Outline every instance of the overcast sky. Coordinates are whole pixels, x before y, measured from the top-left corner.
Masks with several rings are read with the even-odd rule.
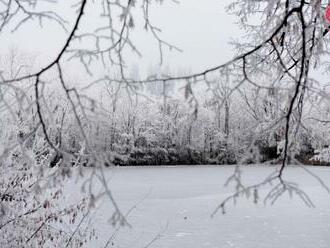
[[[229,15],[225,12],[225,8],[231,0],[181,0],[179,5],[168,0],[163,4],[152,9],[151,13],[151,17],[154,24],[162,29],[162,37],[167,41],[174,44],[182,49],[183,53],[173,52],[167,53],[164,59],[164,65],[168,66],[172,69],[182,69],[194,71],[198,71],[223,62],[229,59],[233,56],[233,51],[228,43],[232,38],[239,37],[241,34],[235,24],[235,17]],[[45,22],[44,27],[40,29],[37,22],[33,23],[28,23],[16,32],[12,34],[9,28],[4,33],[0,34],[1,46],[0,50],[2,54],[14,47],[38,56],[38,64],[42,65],[53,58],[63,45],[65,41],[66,35],[55,23]],[[138,22],[137,27],[133,34],[134,40],[139,48],[142,52],[143,58],[140,59],[135,56],[129,56],[128,61],[129,65],[135,64],[141,67],[147,68],[159,62],[159,56],[157,43],[140,27]],[[75,16],[73,12],[69,7],[73,1],[59,1],[57,8],[64,18],[72,22]],[[93,5],[98,5],[90,3],[89,7],[83,20],[84,27],[93,26],[97,25],[98,18],[92,15],[95,10]]]

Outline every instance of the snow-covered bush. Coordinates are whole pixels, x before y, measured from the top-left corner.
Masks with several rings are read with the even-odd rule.
[[[312,164],[323,165],[330,165],[330,148],[328,147],[320,149],[319,150],[315,150],[315,154],[311,159],[310,157],[310,161]]]
[[[87,233],[79,233],[72,235],[66,225],[76,226],[77,218],[81,218],[88,210],[88,200],[84,198],[66,205],[65,197],[61,186],[71,175],[71,164],[53,167],[51,170],[50,165],[53,155],[46,141],[38,129],[34,127],[34,123],[35,118],[33,110],[31,116],[31,111],[25,112],[21,109],[18,113],[19,120],[1,119],[1,127],[0,138],[3,142],[0,145],[1,156],[0,163],[0,247],[64,247],[67,243],[72,247],[81,247],[86,241]]]

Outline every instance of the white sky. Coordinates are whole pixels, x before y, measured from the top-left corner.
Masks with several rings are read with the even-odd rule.
[[[172,74],[179,72],[197,72],[226,61],[234,56],[234,52],[229,43],[232,39],[238,39],[244,35],[244,31],[239,29],[235,22],[237,21],[236,17],[226,13],[225,9],[232,0],[182,0],[177,4],[170,0],[166,0],[160,5],[156,4],[150,11],[152,23],[162,29],[161,37],[182,49],[182,53],[174,51],[165,53],[163,65],[165,69],[170,68]],[[37,57],[35,64],[41,68],[52,61],[65,42],[67,35],[57,24],[50,22],[45,22],[43,28],[40,28],[37,21],[32,23],[27,23],[14,33],[8,28],[0,34],[0,56],[8,53],[9,49],[16,48],[20,51],[25,52]],[[151,66],[158,66],[159,60],[158,43],[143,28],[143,23],[137,20],[135,29],[132,35],[137,46],[143,54],[143,59],[130,55],[126,58],[128,72],[138,66],[142,79]],[[65,67],[66,78],[73,82],[80,82],[86,84],[95,79],[104,76],[109,70],[100,66],[96,69],[93,78],[88,78],[84,68],[73,63],[69,63]],[[88,8],[82,20],[80,29],[91,29],[99,24],[98,9],[100,5],[99,1],[88,1]],[[67,30],[71,30],[73,21],[76,15],[71,7],[77,0],[59,0],[54,9],[70,22]],[[328,83],[328,75],[324,75],[319,71],[313,71],[312,76]]]
[[[231,58],[233,54],[231,47],[228,43],[232,37],[237,37],[241,34],[238,29],[234,24],[235,18],[226,14],[225,8],[231,0],[181,0],[179,5],[168,0],[161,5],[151,10],[151,17],[154,24],[162,29],[162,36],[167,41],[174,44],[182,49],[184,53],[179,53],[174,51],[167,53],[164,59],[164,66],[168,66],[173,70],[185,70],[198,71],[223,62]],[[27,24],[14,33],[11,33],[9,29],[0,34],[0,51],[3,55],[11,48],[15,47],[22,51],[27,51],[32,54],[38,56],[37,65],[43,65],[53,59],[64,43],[66,35],[55,23],[48,22],[44,24],[44,28],[40,29],[37,22]],[[143,58],[139,59],[135,56],[129,57],[127,64],[147,68],[159,62],[158,44],[141,28],[138,25],[134,33],[134,39],[138,47],[142,52]],[[92,15],[98,2],[93,3],[89,1],[89,7],[82,23],[87,28],[97,25],[98,17]],[[74,17],[73,11],[69,8],[71,4],[77,1],[62,1],[56,6],[64,18],[72,21]]]

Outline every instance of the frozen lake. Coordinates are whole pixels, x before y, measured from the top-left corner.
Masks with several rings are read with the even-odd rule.
[[[105,200],[98,205],[91,222],[100,233],[99,237],[91,243],[89,247],[104,247],[109,237],[115,233],[108,247],[151,247],[168,248],[172,247],[187,248],[201,247],[228,248],[330,248],[330,194],[319,185],[318,181],[313,178],[300,168],[287,168],[285,172],[286,178],[299,183],[300,187],[309,195],[315,204],[315,208],[308,208],[296,195],[291,199],[288,195],[284,195],[272,206],[261,203],[255,205],[252,200],[240,199],[236,205],[229,204],[225,216],[220,212],[212,218],[210,216],[219,203],[234,190],[231,186],[223,187],[226,180],[234,171],[234,166],[213,167],[209,166],[191,167],[130,167],[107,169],[109,183],[117,202],[124,213],[136,205],[127,218],[132,228],[124,227],[116,231],[108,222],[113,210],[111,204]],[[244,182],[249,183],[260,181],[275,168],[270,168],[253,166],[243,168],[243,176]],[[330,168],[320,167],[308,167],[312,172],[320,176],[330,186]]]

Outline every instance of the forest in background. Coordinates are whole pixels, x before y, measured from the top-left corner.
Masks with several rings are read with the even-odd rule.
[[[21,145],[32,152],[36,158],[47,157],[47,163],[52,167],[63,164],[76,166],[80,165],[89,166],[95,165],[90,156],[96,150],[102,155],[105,166],[116,165],[124,166],[147,165],[248,164],[265,163],[276,164],[281,163],[286,121],[282,118],[288,108],[289,100],[286,89],[273,88],[261,89],[250,85],[233,90],[233,85],[226,79],[216,78],[207,82],[207,87],[196,84],[183,85],[178,82],[159,82],[139,85],[133,90],[117,82],[102,84],[98,97],[91,98],[87,94],[78,99],[79,112],[73,113],[66,95],[52,90],[45,91],[43,103],[46,109],[45,118],[49,128],[48,137],[55,146],[72,154],[79,154],[68,159],[47,146],[48,142],[38,125],[37,109],[31,105],[33,91],[28,89],[13,88],[2,94],[3,100],[11,106],[9,116],[15,118],[1,118],[1,140],[7,140],[9,145],[19,139]],[[289,163],[298,164],[330,165],[329,146],[328,123],[324,113],[330,113],[328,102],[315,96],[309,105],[303,119],[299,120],[299,112],[293,113],[291,123],[300,123],[290,147]],[[10,54],[5,59],[6,63],[13,67],[10,71],[14,74],[17,69],[14,65],[23,56]],[[22,157],[22,152],[19,147],[17,151],[12,153],[12,157]],[[132,75],[138,80],[138,70],[135,66]],[[12,100],[17,101],[18,105],[10,105]],[[90,143],[87,149],[85,141],[86,137]],[[79,124],[74,115],[79,114]],[[81,133],[80,124],[86,132]]]

